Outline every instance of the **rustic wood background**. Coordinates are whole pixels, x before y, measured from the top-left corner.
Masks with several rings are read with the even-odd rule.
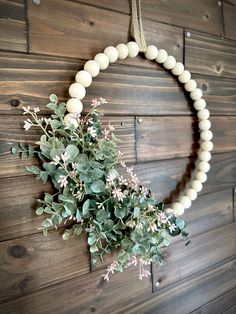
[[[236,0],[143,0],[143,20],[147,41],[165,49],[186,65],[202,88],[212,114],[211,118],[214,134],[214,149],[209,180],[199,198],[185,214],[193,243],[186,248],[182,239],[176,240],[166,255],[167,265],[162,268],[153,266],[151,280],[138,281],[136,270],[114,276],[109,284],[103,282],[101,276],[106,266],[91,267],[85,237],[66,242],[62,240],[58,231],[52,232],[45,238],[39,229],[42,218],[35,215],[35,201],[43,191],[50,191],[50,185],[36,182],[34,177],[24,172],[24,165],[37,164],[37,160],[22,160],[11,155],[10,148],[20,142],[33,143],[39,134],[33,130],[29,132],[23,132],[22,105],[38,105],[45,114],[50,113],[45,107],[50,93],[57,93],[61,100],[67,99],[68,86],[85,61],[108,46],[129,41],[130,7],[128,0],[77,0],[73,1],[51,0],[0,0],[0,166],[0,216],[0,312],[21,314],[54,313],[163,313],[167,314],[236,313],[236,212],[234,187],[236,182]],[[160,200],[169,200],[178,193],[179,183],[194,158],[197,146],[196,117],[190,106],[190,101],[171,75],[155,64],[140,57],[116,63],[96,78],[92,87],[88,89],[85,103],[87,108],[92,97],[101,96],[110,102],[101,108],[105,114],[105,120],[113,123],[123,141],[121,148],[125,154],[127,162],[135,165],[135,169],[144,183],[150,186]],[[144,123],[137,123],[140,117]]]

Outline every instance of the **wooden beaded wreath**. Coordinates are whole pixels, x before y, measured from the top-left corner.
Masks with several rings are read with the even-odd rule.
[[[196,111],[199,122],[200,137],[201,141],[198,156],[196,163],[196,171],[192,174],[191,181],[177,201],[173,203],[170,207],[165,209],[166,213],[173,214],[176,216],[180,216],[184,214],[185,209],[190,208],[192,201],[196,199],[198,194],[203,188],[202,184],[207,180],[207,173],[210,169],[210,163],[211,155],[210,151],[214,148],[212,142],[213,134],[210,130],[211,124],[209,120],[210,113],[208,109],[206,109],[206,102],[202,97],[203,95],[202,90],[198,88],[195,80],[191,79],[191,73],[187,70],[181,62],[176,62],[175,57],[171,56],[163,49],[159,49],[153,45],[149,45],[145,53],[146,59],[155,61],[160,64],[162,64],[165,69],[170,71],[177,78],[179,82],[183,84],[186,91],[190,93],[190,97],[194,101],[193,105]],[[84,66],[84,70],[82,70],[77,73],[75,78],[76,82],[70,85],[69,90],[70,99],[67,102],[66,106],[68,113],[64,118],[64,122],[78,124],[74,115],[76,113],[81,113],[83,109],[83,105],[81,101],[85,96],[86,92],[86,88],[90,86],[93,78],[97,76],[101,70],[105,70],[112,63],[116,62],[118,59],[123,60],[128,57],[135,58],[140,52],[138,44],[133,41],[131,41],[126,44],[120,43],[116,47],[110,46],[106,48],[103,53],[98,53],[94,58],[94,60],[87,61]]]

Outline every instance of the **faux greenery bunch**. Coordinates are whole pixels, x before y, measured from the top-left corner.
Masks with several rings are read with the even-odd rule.
[[[94,264],[106,253],[111,253],[113,249],[120,249],[117,258],[107,269],[104,279],[109,281],[109,275],[115,271],[121,271],[130,266],[139,264],[139,278],[148,277],[151,273],[143,268],[152,262],[163,264],[163,259],[162,255],[163,249],[169,245],[170,236],[182,234],[186,239],[188,235],[185,231],[185,221],[170,214],[165,213],[163,203],[158,203],[149,190],[141,185],[138,178],[131,167],[127,167],[121,159],[121,154],[117,147],[117,139],[112,132],[114,128],[110,125],[106,128],[102,128],[101,115],[96,108],[107,101],[101,98],[93,100],[91,111],[86,115],[74,114],[73,119],[67,123],[63,122],[67,107],[65,103],[58,104],[57,96],[51,94],[50,103],[46,106],[53,111],[51,118],[42,118],[38,116],[39,108],[24,108],[24,114],[31,115],[31,119],[26,119],[24,127],[27,131],[33,126],[40,127],[43,133],[36,147],[22,145],[11,149],[14,154],[22,153],[22,157],[37,155],[42,162],[40,167],[33,166],[25,167],[27,171],[34,174],[44,182],[50,181],[54,184],[56,194],[45,193],[44,198],[37,201],[41,204],[36,211],[37,215],[47,214],[47,218],[42,223],[44,234],[51,228],[58,228],[66,224],[62,239],[67,240],[71,237],[80,235],[84,231],[87,235],[87,240]]]

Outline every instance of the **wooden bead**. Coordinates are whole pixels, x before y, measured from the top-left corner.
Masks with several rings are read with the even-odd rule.
[[[213,144],[211,141],[203,141],[201,144],[201,146],[202,150],[207,151],[208,151],[208,152],[212,150],[214,145]]]
[[[136,57],[138,55],[139,51],[139,47],[136,42],[132,41],[131,41],[127,43],[128,51],[128,56],[131,57]]]
[[[209,110],[205,108],[203,109],[199,111],[198,111],[197,115],[200,120],[205,120],[209,118],[210,114]]]
[[[184,214],[184,207],[180,202],[176,202],[172,204],[172,206],[174,213],[176,216],[180,216]]]
[[[118,58],[122,60],[126,59],[128,56],[128,52],[129,54],[128,48],[126,44],[121,43],[117,45],[116,48],[118,52]]]
[[[149,60],[153,60],[157,57],[158,53],[158,51],[157,47],[153,45],[149,45],[147,48],[147,50],[145,54],[145,57]]]
[[[197,197],[197,192],[193,189],[191,188],[186,191],[186,195],[190,198],[191,201],[195,200]]]
[[[195,90],[197,88],[197,84],[195,80],[191,79],[184,85],[184,87],[187,92],[191,92]]]
[[[71,113],[81,113],[83,109],[83,105],[81,101],[79,99],[75,98],[70,98],[67,102],[66,107],[68,112]]]
[[[69,90],[69,94],[72,98],[73,97],[80,99],[80,100],[84,98],[86,93],[86,91],[83,85],[82,85],[78,83],[74,83],[70,85]]]
[[[195,101],[201,99],[203,95],[202,90],[198,88],[195,89],[195,90],[190,93],[190,97]]]
[[[199,111],[200,110],[204,109],[206,107],[206,103],[204,99],[200,99],[194,102],[194,108]]]
[[[194,180],[191,182],[191,186],[196,192],[200,192],[202,189],[202,183],[198,180]]]
[[[200,171],[207,173],[210,169],[210,164],[208,162],[202,161],[200,162],[199,162],[198,166],[197,166]]]
[[[184,69],[184,65],[180,62],[177,62],[172,70],[171,69],[172,74],[177,76],[183,73]]]
[[[196,180],[200,181],[202,183],[206,182],[207,178],[207,177],[206,173],[202,171],[199,171],[197,172],[195,178],[196,176]]]
[[[155,60],[157,63],[163,63],[167,60],[168,54],[166,50],[162,49],[161,48],[158,52],[158,54]]]
[[[201,151],[199,154],[199,160],[205,161],[208,162],[211,158],[211,153],[208,151]]]
[[[176,59],[172,56],[168,56],[166,60],[163,65],[165,69],[170,70],[174,68],[176,64]]]
[[[206,131],[202,131],[200,134],[200,138],[203,140],[210,141],[213,137],[213,133],[209,130],[204,130]]]
[[[198,125],[199,125],[199,129],[203,131],[210,129],[211,125],[211,122],[208,120],[201,120]]]
[[[92,81],[92,77],[90,73],[84,70],[80,70],[82,71],[77,72],[75,79],[77,83],[78,83],[84,86],[85,87],[89,87],[91,85]]]
[[[108,58],[110,63],[113,63],[117,61],[118,57],[118,52],[116,48],[112,46],[108,46],[110,47],[106,47],[104,51],[104,53]]]
[[[191,203],[192,203],[190,198],[187,196],[181,196],[179,199],[179,201],[183,206],[186,210],[187,209],[191,207]]]
[[[189,82],[191,78],[191,74],[188,70],[184,70],[183,73],[178,76],[178,80],[182,83],[184,84],[185,83]]]
[[[107,69],[107,68],[109,65],[109,60],[106,54],[102,53],[98,53],[94,58],[94,60],[98,63],[101,70],[103,70]]]
[[[67,124],[73,124],[76,128],[78,127],[78,123],[74,116],[74,114],[70,113],[66,115],[65,114],[63,121],[64,119],[64,123]]]
[[[92,77],[96,77],[99,74],[100,70],[99,64],[95,61],[94,60],[90,60],[86,62],[84,66],[84,70],[88,72],[89,72]]]

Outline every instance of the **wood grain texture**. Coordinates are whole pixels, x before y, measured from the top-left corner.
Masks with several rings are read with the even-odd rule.
[[[189,314],[189,313],[203,304],[208,302],[235,287],[236,283],[236,274],[235,270],[236,266],[236,260],[234,255],[234,258],[230,258],[208,268],[197,274],[187,278],[187,280],[178,282],[175,284],[167,287],[161,291],[154,294],[150,298],[140,302],[135,307],[131,306],[127,308],[125,313],[130,314],[140,313],[151,314],[164,314],[168,313],[183,314]],[[122,313],[121,311],[117,311],[117,313]]]
[[[185,38],[185,65],[191,72],[201,74],[211,75],[221,77],[235,78],[236,74],[236,43],[228,40],[218,38],[192,32],[191,31],[191,36]]]
[[[104,271],[96,272],[84,275],[54,286],[47,288],[41,290],[5,303],[0,304],[0,310],[5,314],[37,314],[41,313],[48,314],[55,313],[86,314],[92,312],[101,313],[116,313],[118,309],[126,308],[131,305],[135,305],[137,299],[141,300],[145,297],[150,296],[151,292],[151,283],[147,280],[141,280],[137,286],[137,269],[133,270],[128,270],[128,273],[117,273],[108,284],[101,277]]]
[[[80,275],[88,273],[90,268],[86,237],[82,235],[69,241],[63,241],[57,230],[56,232],[50,232],[47,237],[42,234],[28,236],[0,243],[0,257],[1,261],[0,274],[1,272],[0,298],[1,302],[5,301],[30,292],[47,287],[48,285],[52,285]]]
[[[53,0],[51,1],[43,1],[40,6],[36,6],[29,2],[29,22],[31,26],[29,34],[30,52],[84,59],[89,59],[94,57],[96,53],[103,51],[106,46],[115,46],[121,42],[126,42],[130,40],[129,26],[130,24],[130,17],[126,14],[122,14],[72,1]],[[182,60],[182,55],[183,41],[182,30],[171,26],[167,26],[159,23],[144,19],[143,23],[147,40],[149,42],[165,49],[176,56],[180,60]],[[164,39],[168,37],[168,42]]]
[[[203,314],[222,313],[228,313],[227,311],[231,309],[235,305],[236,301],[236,288],[233,288],[222,295],[218,297],[213,300],[202,306],[198,309],[190,313],[193,314]],[[234,312],[233,312],[231,313],[236,313]]]
[[[235,18],[236,14],[236,1],[234,0],[224,0],[223,2],[222,0],[223,6],[224,20],[225,34],[226,38],[234,39],[235,41],[236,37],[236,22]]]
[[[193,74],[192,77],[197,81],[199,88],[201,88],[205,96],[203,96],[207,103],[207,107],[213,115],[236,115],[236,97],[235,93],[236,87],[236,79],[229,79],[221,77],[217,77],[200,75]]]
[[[26,52],[27,50],[27,40],[26,29],[24,0],[13,0],[9,1],[5,0],[1,0],[0,3],[0,49],[3,50],[19,51]]]
[[[161,1],[149,0],[143,0],[141,4],[142,6],[142,16],[146,19],[170,24],[189,28],[219,35],[222,33],[221,13],[220,8],[215,0],[209,0],[205,1],[201,0],[197,2],[193,0],[185,0],[181,1],[181,7],[178,0]],[[103,8],[107,8],[119,12],[130,13],[129,2],[125,0],[115,1],[104,0],[100,2],[95,5]],[[77,0],[80,2],[85,2],[83,3],[94,5],[94,0]]]
[[[153,265],[153,270],[154,282],[160,282],[160,287],[156,288],[157,291],[168,286],[204,269],[206,266],[211,266],[231,256],[236,254],[236,244],[234,239],[236,235],[236,224],[233,223],[199,235],[192,238],[192,242],[189,246],[185,247],[183,241],[181,241],[170,246],[167,250],[166,265],[162,267]],[[224,245],[219,251],[219,243],[224,243]]]

